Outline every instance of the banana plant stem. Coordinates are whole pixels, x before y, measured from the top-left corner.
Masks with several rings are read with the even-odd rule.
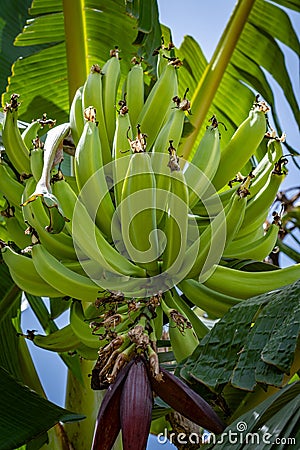
[[[66,423],[64,426],[67,437],[69,441],[75,449],[87,449],[91,448],[96,418],[101,403],[105,394],[105,391],[96,391],[91,389],[89,375],[91,372],[95,362],[82,359],[81,362],[81,368],[84,384],[80,383],[70,371],[68,371],[68,377],[66,393],[66,402],[65,407],[70,410],[83,414],[87,417],[83,421],[72,423]]]
[[[64,27],[65,28],[66,53],[68,72],[69,98],[70,104],[77,89],[84,84],[88,73],[87,64],[87,57],[88,53],[87,44],[86,25],[84,4],[84,0],[63,0]]]
[[[194,143],[208,112],[235,48],[241,34],[247,21],[252,8],[256,0],[238,0],[234,10],[216,48],[212,57],[197,86],[191,101],[192,107],[192,113],[191,120],[192,124],[195,128],[189,137],[184,142],[181,150],[183,154],[184,159],[188,160]]]

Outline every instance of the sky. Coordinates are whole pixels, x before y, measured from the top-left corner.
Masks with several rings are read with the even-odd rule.
[[[174,43],[178,47],[186,34],[193,36],[200,45],[206,57],[210,58],[224,29],[236,2],[232,0],[215,0],[211,2],[200,0],[158,0],[160,17],[160,21],[172,29]],[[43,381],[46,392],[50,400],[57,404],[63,406],[64,402],[66,371],[64,365],[57,355],[41,350],[29,343],[32,351],[33,358],[37,365],[38,371]],[[274,87],[277,103],[281,105],[281,120],[283,128],[288,134],[291,145],[299,149],[299,134],[294,120],[291,116],[288,105],[276,83],[272,83]],[[288,50],[287,55],[287,63],[298,90],[299,82],[299,63],[297,57]],[[24,312],[23,323],[24,329],[36,329],[42,331],[40,325],[33,317],[29,309]],[[290,172],[283,186],[284,187],[299,185],[299,173],[291,167]],[[154,437],[149,441],[148,450],[167,450],[176,447],[172,446],[159,444]],[[300,15],[292,14],[292,21],[296,29],[300,30]],[[65,322],[66,318],[64,314],[58,321],[59,326]],[[285,264],[289,264],[289,260],[285,260]],[[51,376],[48,375],[51,366]]]

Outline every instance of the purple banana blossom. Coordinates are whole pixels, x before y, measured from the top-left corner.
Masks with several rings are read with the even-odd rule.
[[[145,450],[150,429],[153,400],[153,391],[174,409],[184,416],[200,426],[216,434],[222,433],[226,426],[207,402],[173,374],[160,367],[159,375],[153,374],[144,358],[138,355],[126,365],[119,373],[115,381],[108,389],[100,408],[97,419],[92,447],[92,450],[111,450],[120,430],[122,431],[123,450]]]

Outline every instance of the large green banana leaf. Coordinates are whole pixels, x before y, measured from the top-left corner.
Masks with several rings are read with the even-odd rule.
[[[0,404],[1,417],[0,426],[0,449],[11,449],[31,439],[31,448],[38,448],[49,439],[53,438],[57,435],[53,429],[47,436],[47,430],[59,421],[70,420],[80,420],[84,417],[69,412],[50,403],[44,398],[45,394],[35,367],[25,339],[17,334],[21,331],[21,292],[10,277],[8,267],[0,260],[0,360],[0,381],[2,390]],[[55,329],[56,326],[41,298],[28,295],[32,308],[45,329]],[[82,375],[80,369],[78,357],[73,357],[65,353],[60,355],[65,363],[78,379],[82,382]],[[19,426],[19,422],[16,418],[22,416],[22,427]],[[27,386],[36,393],[34,394],[19,383]]]
[[[15,45],[24,47],[41,45],[41,50],[32,52],[30,57],[18,59],[12,69],[13,75],[10,79],[8,94],[4,96],[4,103],[13,91],[21,94],[23,106],[20,112],[23,119],[30,120],[46,111],[58,121],[65,121],[68,115],[69,99],[78,87],[83,83],[92,64],[97,63],[102,66],[109,57],[109,50],[115,46],[120,47],[122,61],[121,68],[122,72],[121,85],[130,66],[130,59],[139,52],[145,56],[151,72],[154,62],[151,50],[160,44],[161,34],[158,18],[157,5],[155,0],[140,2],[128,2],[127,9],[123,0],[104,1],[100,0],[80,1],[76,2],[56,0],[57,1],[34,0],[29,11],[32,18],[28,20],[22,33],[16,37]]]
[[[230,411],[231,421],[249,409],[252,399],[264,398],[264,392],[274,386],[279,388],[286,384],[291,377],[299,371],[300,364],[299,351],[297,344],[300,334],[300,306],[299,302],[300,280],[298,282],[276,291],[251,298],[231,308],[202,340],[194,352],[184,363],[179,372],[182,377],[190,383],[195,384],[205,397],[215,395],[219,400],[219,405],[223,405],[222,409],[228,421],[228,411]],[[227,412],[223,406],[227,404]]]
[[[0,75],[0,89],[2,93],[5,89],[7,84],[7,78],[10,74],[11,66],[15,60],[21,56],[24,57],[39,49],[32,47],[22,48],[14,46],[14,40],[17,34],[21,32],[28,16],[28,10],[32,0],[24,0],[21,2],[17,0],[1,0],[0,27],[0,64],[1,68]]]
[[[43,436],[44,442],[38,441],[41,444],[48,440],[45,432],[59,422],[77,421],[85,418],[83,415],[77,414],[57,406],[43,398],[28,388],[20,384],[5,370],[0,368],[1,395],[0,408],[1,415],[0,428],[0,450],[10,450],[28,442],[34,437],[37,438]],[[38,446],[32,448],[40,448],[39,444]]]
[[[218,439],[214,439],[211,435],[211,445],[205,446],[200,448],[218,450],[231,448],[237,450],[247,449],[266,450],[271,447],[276,450],[285,449],[292,449],[296,447],[299,442],[300,390],[300,382],[298,381],[289,385],[240,417],[224,430],[224,432]]]
[[[159,25],[156,1],[125,0],[81,0],[81,2],[34,0],[29,11],[30,16],[22,33],[17,36],[15,45],[23,47],[23,52],[33,49],[31,55],[17,60],[13,66],[13,75],[9,81],[8,92],[2,97],[5,103],[13,91],[21,94],[22,106],[20,110],[21,118],[28,121],[46,111],[60,122],[67,119],[70,99],[78,86],[82,84],[90,66],[96,62],[102,65],[109,55],[109,50],[117,44],[120,48],[122,60],[121,65],[123,77],[130,66],[130,60],[136,53],[145,55],[148,66],[148,74],[154,76],[153,68],[155,60],[151,53],[160,43],[161,30]],[[228,133],[224,133],[223,143],[229,138],[237,124],[243,120],[253,101],[255,93],[260,93],[271,106],[275,125],[279,134],[282,130],[279,122],[280,108],[275,104],[273,93],[269,83],[270,74],[282,88],[297,123],[299,119],[299,110],[291,76],[287,70],[282,43],[299,55],[299,41],[290,21],[287,8],[300,11],[299,3],[295,1],[244,0],[238,2],[214,55],[211,62],[207,63],[199,46],[192,37],[187,36],[178,51],[178,55],[185,63],[179,74],[181,95],[188,86],[193,95],[191,123],[199,130],[210,114],[214,113],[228,126]],[[189,155],[193,141],[184,142],[184,156]]]

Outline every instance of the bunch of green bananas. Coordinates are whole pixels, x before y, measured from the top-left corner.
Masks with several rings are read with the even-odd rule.
[[[278,288],[299,279],[300,266],[261,272],[247,272],[231,268],[223,262],[230,258],[263,260],[272,250],[277,240],[279,217],[266,232],[263,225],[286,172],[280,139],[274,136],[268,138],[267,153],[250,173],[243,173],[244,168],[263,140],[267,129],[267,106],[256,98],[251,110],[224,148],[220,148],[220,134],[216,117],[212,117],[189,163],[179,157],[185,121],[189,120],[191,106],[186,94],[179,98],[177,74],[182,62],[175,58],[161,58],[159,77],[146,97],[142,63],[135,59],[126,79],[122,99],[118,99],[121,62],[116,48],[102,69],[95,63],[82,87],[77,90],[71,105],[69,122],[57,125],[46,118],[33,121],[21,135],[17,122],[19,106],[18,95],[14,94],[4,109],[3,140],[5,150],[0,161],[0,191],[6,202],[2,212],[10,239],[1,241],[2,256],[16,284],[26,292],[38,296],[71,297],[70,324],[48,336],[34,335],[35,345],[58,352],[73,350],[85,358],[97,360],[92,385],[100,387],[113,382],[120,368],[139,353],[148,359],[156,349],[156,341],[161,338],[164,316],[168,317],[172,347],[178,361],[189,355],[207,330],[190,304],[198,307],[215,317],[220,317],[233,305],[246,298]],[[60,168],[66,137],[74,143],[73,175],[63,174]]]

